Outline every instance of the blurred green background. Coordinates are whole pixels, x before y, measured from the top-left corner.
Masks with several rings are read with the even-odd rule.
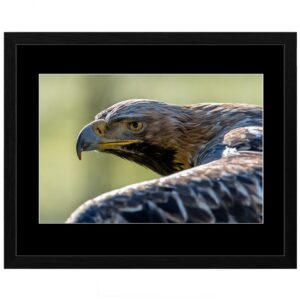
[[[135,98],[154,99],[177,104],[188,104],[206,102],[225,102],[248,103],[263,105],[263,76],[258,74],[244,75],[233,75],[229,74],[215,75],[124,75],[40,74],[39,79],[39,120],[40,124],[39,155],[39,217],[40,223],[63,223],[76,208],[85,201],[102,193],[134,183],[159,177],[159,175],[132,162],[126,161],[110,154],[91,152],[83,153],[83,158],[80,162],[76,155],[75,147],[77,135],[82,127],[93,120],[97,113],[115,103],[123,100]]]

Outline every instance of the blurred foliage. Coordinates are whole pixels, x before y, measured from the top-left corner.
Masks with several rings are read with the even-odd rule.
[[[77,136],[81,128],[92,120],[97,113],[115,103],[127,99],[138,98],[155,99],[178,104],[188,104],[206,102],[227,102],[250,103],[262,105],[263,99],[263,75],[233,75],[229,74],[219,75],[75,75],[64,75],[44,74],[39,76],[39,82],[40,154],[39,197],[40,223],[63,223],[76,208],[85,201],[102,193],[134,183],[160,177],[157,174],[132,162],[125,161],[113,155],[91,152],[83,153],[83,160],[79,161],[76,155],[75,146]]]

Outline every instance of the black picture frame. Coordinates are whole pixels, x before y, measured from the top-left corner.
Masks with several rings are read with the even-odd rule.
[[[296,33],[5,33],[5,139],[4,143],[5,157],[5,217],[5,268],[296,268],[296,58]],[[265,203],[266,223],[258,225],[174,225],[162,227],[158,225],[124,225],[105,225],[100,232],[101,225],[38,224],[38,73],[111,73],[264,73],[264,123],[265,127],[264,150]],[[100,50],[107,58],[101,61],[97,59]]]

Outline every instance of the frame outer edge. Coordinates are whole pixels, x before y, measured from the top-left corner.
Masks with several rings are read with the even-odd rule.
[[[297,125],[296,127],[297,121],[297,72],[296,68],[297,62],[297,33],[292,33],[286,36],[285,49],[285,63],[286,67],[285,72],[285,132],[285,193],[286,213],[285,220],[286,218],[285,235],[285,251],[287,262],[293,268],[297,268]],[[288,152],[287,151],[287,145],[289,145]]]
[[[16,54],[15,49],[16,43],[13,36],[10,34],[5,33],[4,36],[4,109],[5,114],[4,117],[4,130],[5,134],[4,141],[4,153],[5,155],[4,166],[4,230],[5,234],[4,239],[5,239],[4,250],[4,267],[6,268],[11,267],[16,257],[15,255],[16,251],[15,220],[15,193],[16,189],[15,182],[16,169],[15,160],[16,141],[15,128],[16,130],[15,121],[16,123],[15,115],[16,111],[15,100],[15,71],[16,63],[15,65]]]
[[[252,39],[256,39],[258,44],[275,43],[285,44],[285,60],[286,64],[284,97],[288,100],[285,104],[285,125],[286,145],[289,145],[289,153],[285,153],[286,163],[285,167],[286,177],[286,220],[285,235],[286,255],[277,257],[251,257],[242,259],[234,256],[226,258],[220,256],[214,258],[214,262],[201,256],[196,264],[188,258],[182,257],[147,257],[142,259],[136,258],[119,257],[96,258],[89,256],[83,258],[69,256],[65,257],[29,256],[17,256],[15,212],[16,182],[16,147],[17,143],[16,126],[16,60],[17,56],[16,49],[17,44],[38,42],[42,44],[60,43],[70,44],[81,38],[81,44],[87,43],[117,43],[129,44],[140,37],[142,43],[148,44],[155,43],[164,43],[167,38],[168,44],[177,43],[184,43],[194,38],[194,44],[202,44],[198,33],[158,33],[110,33],[4,33],[4,119],[5,123],[4,152],[5,156],[4,167],[4,229],[5,233],[4,258],[4,268],[119,268],[218,268],[296,268],[297,264],[296,193],[296,102],[296,33],[203,33],[210,41],[220,37],[218,44],[230,43],[239,39],[238,44],[242,44]]]

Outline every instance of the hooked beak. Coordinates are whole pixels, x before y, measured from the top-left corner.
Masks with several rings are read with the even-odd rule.
[[[82,155],[81,155],[83,151],[90,151],[94,150],[103,151],[111,149],[116,149],[118,147],[141,142],[140,140],[112,140],[105,137],[103,132],[102,136],[97,135],[95,131],[95,126],[99,126],[99,121],[93,121],[84,127],[80,132],[77,139],[76,148],[77,155],[80,161]]]
[[[77,139],[76,148],[77,155],[80,160],[81,160],[81,155],[82,151],[90,151],[98,149],[98,146],[101,141],[101,137],[99,136],[94,132],[92,122],[84,127],[80,132]]]

